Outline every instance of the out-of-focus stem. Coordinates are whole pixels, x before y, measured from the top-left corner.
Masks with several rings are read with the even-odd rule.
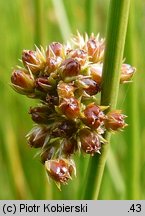
[[[93,24],[94,18],[93,20],[94,16],[93,10],[94,8],[94,0],[86,0],[85,6],[86,10],[86,29],[85,29],[88,34],[91,34],[93,28]]]
[[[35,26],[34,37],[34,41],[37,46],[43,45],[44,31],[44,12],[43,14],[44,1],[42,0],[34,0],[34,18]]]
[[[128,121],[129,127],[125,130],[126,135],[127,155],[126,153],[127,160],[126,158],[127,164],[127,174],[126,172],[127,179],[126,184],[127,182],[126,198],[132,200],[136,199],[140,199],[140,140],[140,136],[139,131],[140,133],[139,124],[139,115],[138,111],[139,109],[138,92],[137,77],[136,77],[133,82],[132,84],[131,82],[128,92],[127,102],[126,106],[127,110],[126,114],[128,115]],[[133,6],[132,4],[131,10],[127,35],[125,54],[128,63],[129,63],[133,65],[137,65],[136,62],[137,57],[133,51],[134,50],[138,49],[138,47],[136,47],[137,41],[136,35],[134,15],[135,13],[135,1],[133,1]]]

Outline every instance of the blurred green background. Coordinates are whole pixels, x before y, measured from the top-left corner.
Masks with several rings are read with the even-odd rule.
[[[0,0],[0,50],[0,110],[0,199],[81,199],[84,186],[86,169],[89,157],[84,156],[76,156],[77,172],[77,178],[70,182],[69,185],[63,187],[61,192],[57,189],[53,182],[48,183],[44,168],[37,157],[34,157],[37,152],[35,149],[30,149],[27,144],[25,136],[32,127],[33,123],[28,114],[29,107],[38,103],[14,92],[9,85],[11,73],[14,66],[18,64],[23,49],[34,49],[34,44],[46,46],[53,41],[66,42],[68,38],[78,30],[83,34],[85,32],[90,33],[92,30],[96,35],[99,31],[102,37],[105,37],[107,22],[107,17],[109,2],[108,0],[83,0],[79,1],[75,0]],[[138,0],[136,4],[133,0],[126,42],[125,53],[126,62],[134,65],[137,69],[134,82],[120,87],[120,92],[118,105],[118,109],[121,109],[129,116],[127,120],[129,126],[123,133],[115,134],[112,138],[111,149],[109,153],[103,180],[99,199],[145,199],[145,74],[144,70],[145,66],[145,2],[142,0]]]

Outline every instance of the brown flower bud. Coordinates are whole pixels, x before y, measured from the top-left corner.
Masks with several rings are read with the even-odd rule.
[[[75,133],[77,130],[76,123],[74,121],[70,120],[67,120],[67,119],[63,121],[59,124],[58,124],[57,128],[56,128],[52,131],[52,135],[58,137],[68,137],[68,138],[72,136],[74,132]]]
[[[25,94],[28,95],[29,93],[33,93],[34,91],[35,86],[35,82],[33,78],[28,74],[25,72],[28,72],[22,69],[15,69],[12,74],[11,78],[12,86],[17,92],[21,94]]]
[[[134,74],[136,70],[135,68],[128,64],[122,64],[121,71],[120,83],[126,83],[130,81]]]
[[[87,106],[84,111],[84,114],[85,118],[83,119],[84,123],[90,127],[95,129],[102,125],[104,121],[105,117],[104,113],[103,113],[99,107],[99,106],[96,105],[92,103],[88,105]]]
[[[101,89],[100,85],[97,84],[97,82],[89,78],[84,78],[80,80],[81,84],[84,85],[84,88],[83,88],[86,93],[91,96],[96,94],[101,91]]]
[[[84,50],[80,49],[76,49],[74,50],[70,50],[70,52],[68,54],[69,57],[72,58],[76,59],[79,63],[79,64],[83,66],[85,63],[87,59],[87,52]]]
[[[61,111],[66,117],[70,119],[74,119],[78,117],[80,112],[79,103],[77,99],[72,97],[71,98],[67,98],[63,99],[59,106],[59,107]]]
[[[64,139],[63,142],[62,152],[66,157],[70,157],[70,155],[74,154],[77,149],[77,141],[73,138],[69,138],[71,139]]]
[[[52,89],[52,87],[49,82],[47,77],[39,77],[41,78],[37,78],[35,82],[36,82],[36,86],[37,90],[47,92],[51,89]]]
[[[94,154],[98,152],[98,154],[101,147],[101,143],[99,138],[97,134],[98,133],[93,132],[90,130],[86,128],[85,128],[79,131],[79,137],[81,144],[81,148],[85,153],[90,154],[93,156]]]
[[[50,53],[52,51],[55,55],[56,56],[62,57],[63,59],[64,55],[64,48],[62,44],[58,42],[54,42],[50,44],[48,49],[51,49],[51,51],[49,50]]]
[[[68,58],[70,59],[67,59],[62,63],[61,68],[61,74],[62,78],[73,77],[78,75],[81,69],[81,67],[78,61],[72,58]]]
[[[122,111],[118,110],[114,110],[116,111],[113,111],[107,114],[107,117],[104,122],[105,126],[105,127],[107,130],[111,130],[116,131],[122,129],[127,126],[127,125],[124,120],[127,116],[126,117],[123,113],[122,115]]]
[[[31,117],[33,121],[39,124],[47,124],[49,123],[48,119],[49,121],[49,117],[52,113],[52,109],[51,109],[47,106],[40,106],[38,107],[30,108],[29,114],[30,112],[31,116]]]
[[[71,179],[73,173],[75,174],[76,171],[74,162],[72,160],[64,159],[57,159],[55,160],[49,160],[45,162],[45,166],[49,177],[50,177],[57,182],[64,184],[66,184],[69,179]]]
[[[58,69],[58,68],[62,61],[62,59],[58,57],[54,58],[55,57],[47,57],[46,60],[46,65],[44,73],[48,75],[53,72],[57,69]]]
[[[89,56],[93,56],[94,53],[97,47],[97,45],[95,39],[89,39],[87,42],[87,48],[88,54]]]
[[[49,129],[47,127],[43,126],[37,126],[33,128],[27,136],[27,139],[30,146],[36,148],[41,148],[48,139],[49,137]]]
[[[25,67],[30,69],[32,73],[35,73],[43,69],[44,69],[45,65],[45,58],[42,52],[37,48],[36,47],[36,51],[28,50],[24,50],[22,53],[22,60]]]
[[[90,61],[94,62],[98,62],[102,61],[104,54],[104,47],[105,49],[104,41],[102,38],[101,40],[98,38],[90,38],[87,43],[88,52],[89,58]]]

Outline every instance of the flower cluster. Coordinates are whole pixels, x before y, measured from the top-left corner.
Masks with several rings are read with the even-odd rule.
[[[125,121],[126,116],[119,110],[112,111],[106,114],[103,111],[109,107],[100,106],[96,95],[100,95],[102,80],[102,72],[104,53],[105,43],[104,39],[100,39],[99,36],[95,37],[93,33],[89,38],[86,34],[84,38],[78,33],[76,37],[73,38],[71,43],[67,43],[66,45],[56,42],[51,43],[46,50],[36,48],[36,51],[28,50],[24,50],[22,53],[22,59],[23,67],[18,67],[12,71],[11,81],[13,89],[19,93],[25,95],[30,98],[35,98],[40,100],[40,104],[35,107],[31,107],[29,112],[33,121],[36,123],[34,128],[29,133],[27,137],[29,145],[32,147],[41,149],[40,157],[43,164],[45,165],[48,175],[59,184],[62,183],[64,184],[76,173],[75,164],[72,157],[77,151],[92,155],[101,152],[101,145],[105,142],[103,135],[106,130],[111,131],[117,131],[123,129],[126,125]],[[130,81],[136,69],[127,64],[122,64],[120,83],[124,83]]]

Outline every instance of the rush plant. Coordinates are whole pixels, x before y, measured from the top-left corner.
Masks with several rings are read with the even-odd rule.
[[[21,57],[22,65],[15,68],[12,73],[11,80],[12,88],[17,92],[30,98],[39,100],[41,102],[35,107],[31,107],[29,112],[35,125],[27,136],[29,146],[35,148],[39,148],[41,161],[45,166],[48,176],[55,181],[59,189],[62,184],[66,184],[76,173],[76,167],[72,156],[77,153],[89,154],[93,157],[97,154],[102,154],[102,147],[108,145],[108,142],[104,135],[108,131],[110,132],[122,130],[126,125],[125,120],[126,116],[119,110],[110,110],[110,102],[102,105],[99,102],[101,93],[104,93],[104,85],[102,76],[105,46],[105,40],[93,34],[82,36],[79,32],[73,37],[71,42],[64,45],[58,42],[53,42],[45,49],[36,47],[36,50],[24,50]],[[123,62],[120,71],[120,83],[125,83],[130,81],[135,71],[135,68]]]

